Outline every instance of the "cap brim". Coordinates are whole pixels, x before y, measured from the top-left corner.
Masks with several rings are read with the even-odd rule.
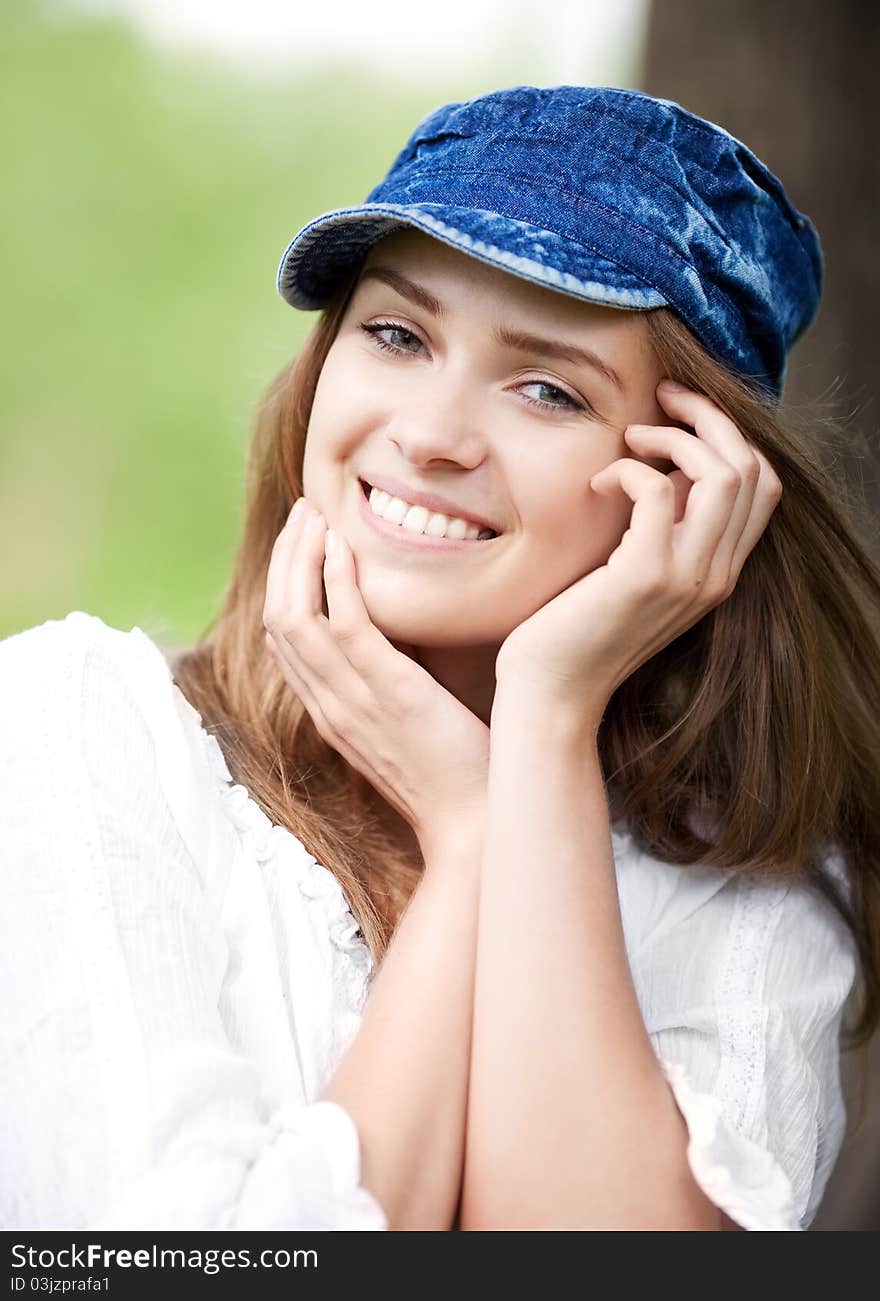
[[[278,293],[289,305],[305,311],[323,307],[340,281],[379,240],[401,227],[414,227],[464,253],[531,282],[583,300],[629,310],[644,310],[667,305],[667,301],[655,288],[614,261],[568,237],[483,210],[428,203],[402,205],[374,203],[329,211],[306,224],[292,240],[281,258],[276,281]]]

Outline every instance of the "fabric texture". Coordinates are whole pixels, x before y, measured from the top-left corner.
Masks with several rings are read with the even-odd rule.
[[[388,1229],[386,1214],[362,1182],[360,1138],[348,1112],[318,1095],[359,1027],[374,968],[339,883],[285,828],[274,826],[241,785],[234,784],[219,745],[174,684],[161,647],[137,627],[125,633],[82,611],[0,641],[0,778],[5,902],[0,960],[5,998],[0,1037],[0,1227],[7,1229]],[[647,1031],[689,1130],[689,1166],[706,1195],[747,1230],[807,1229],[843,1140],[846,1118],[839,1077],[839,1021],[857,969],[850,936],[822,897],[810,888],[770,885],[727,873],[666,865],[640,851],[624,826],[611,830],[627,950]]]
[[[275,279],[278,293],[294,307],[308,310],[324,306],[337,283],[383,237],[407,225],[522,278],[576,298],[631,311],[670,306],[713,354],[777,399],[783,391],[788,351],[816,316],[822,291],[824,261],[816,229],[790,202],[781,183],[747,146],[722,128],[667,100],[615,87],[518,85],[436,108],[417,124],[382,178],[360,204],[333,209],[310,220],[294,236],[282,256]]]
[[[275,827],[230,779],[221,752],[176,688],[161,652],[138,630],[125,634],[80,611],[0,642],[0,762],[5,902],[0,950],[3,989],[0,1223],[4,1229],[386,1229],[385,1212],[360,1182],[360,1144],[352,1120],[337,1103],[315,1100],[359,1021],[371,962],[337,882],[290,834]]]

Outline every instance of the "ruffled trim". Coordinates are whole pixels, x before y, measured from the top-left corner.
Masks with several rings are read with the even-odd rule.
[[[289,1103],[280,1108],[265,1127],[248,1122],[224,1130],[225,1145],[198,1136],[183,1144],[169,1145],[161,1160],[140,1172],[95,1213],[89,1214],[84,1228],[93,1231],[169,1230],[278,1231],[387,1231],[390,1222],[375,1195],[362,1183],[362,1152],[359,1132],[349,1112],[330,1099],[309,1104]],[[232,1172],[237,1164],[240,1170],[234,1180]]]
[[[327,1098],[312,1104],[308,1110],[308,1137],[320,1144],[321,1151],[333,1151],[336,1156],[331,1172],[335,1183],[331,1186],[326,1217],[327,1227],[358,1231],[388,1231],[389,1223],[386,1213],[376,1197],[362,1182],[362,1145],[359,1131],[350,1113],[340,1104]],[[290,1131],[297,1133],[306,1116],[299,1107],[289,1115]],[[286,1112],[279,1117],[279,1132],[284,1131]],[[340,1206],[343,1210],[340,1224]]]
[[[660,1065],[688,1127],[689,1135],[687,1155],[691,1172],[702,1191],[745,1230],[802,1231],[795,1208],[791,1182],[774,1156],[765,1148],[739,1134],[728,1124],[718,1097],[694,1090],[684,1064],[660,1059]]]
[[[259,864],[285,857],[285,869],[295,872],[297,886],[304,897],[322,905],[327,919],[329,936],[336,951],[342,955],[342,969],[347,1002],[353,1015],[360,1016],[374,969],[372,955],[342,888],[331,872],[317,861],[288,829],[274,823],[250,795],[245,786],[235,783],[217,738],[205,729],[201,716],[180,692],[181,698],[198,723],[209,766],[218,783],[224,810],[254,858]]]

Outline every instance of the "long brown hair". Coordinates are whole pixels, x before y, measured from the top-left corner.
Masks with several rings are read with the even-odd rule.
[[[729,598],[631,675],[610,699],[598,738],[613,820],[624,816],[642,849],[667,862],[707,865],[812,882],[845,919],[860,957],[861,1001],[847,1047],[864,1045],[880,1020],[880,591],[880,571],[858,536],[867,526],[822,462],[819,449],[834,422],[799,418],[772,404],[708,353],[674,313],[664,307],[645,313],[652,343],[665,374],[711,397],[770,460],[783,485],[783,495]],[[172,656],[173,677],[224,751],[230,771],[274,822],[289,829],[339,881],[376,963],[383,957],[397,919],[418,882],[422,864],[403,854],[367,800],[367,782],[321,736],[265,647],[262,614],[270,555],[294,500],[301,495],[305,438],[318,377],[356,283],[356,268],[329,302],[295,358],[277,375],[257,411],[247,465],[243,536],[222,609],[196,644]],[[844,873],[844,889],[825,864],[832,848]],[[714,829],[707,840],[694,829],[707,819]]]

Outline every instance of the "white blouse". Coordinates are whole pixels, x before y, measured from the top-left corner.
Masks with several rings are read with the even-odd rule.
[[[0,1027],[0,1225],[3,1229],[182,1230],[388,1229],[385,1212],[361,1181],[359,1134],[347,1110],[318,1096],[359,1027],[374,963],[337,881],[287,829],[274,825],[239,783],[234,785],[219,745],[173,682],[165,654],[139,627],[125,633],[77,610],[0,641],[0,800],[4,907],[0,935],[3,1011]],[[846,1121],[839,1071],[839,1023],[858,968],[848,929],[814,887],[771,884],[724,871],[667,865],[639,851],[624,825],[611,831],[625,937],[638,999],[652,1044],[688,1127],[690,1170],[708,1197],[747,1230],[804,1230],[811,1223],[842,1142]]]

